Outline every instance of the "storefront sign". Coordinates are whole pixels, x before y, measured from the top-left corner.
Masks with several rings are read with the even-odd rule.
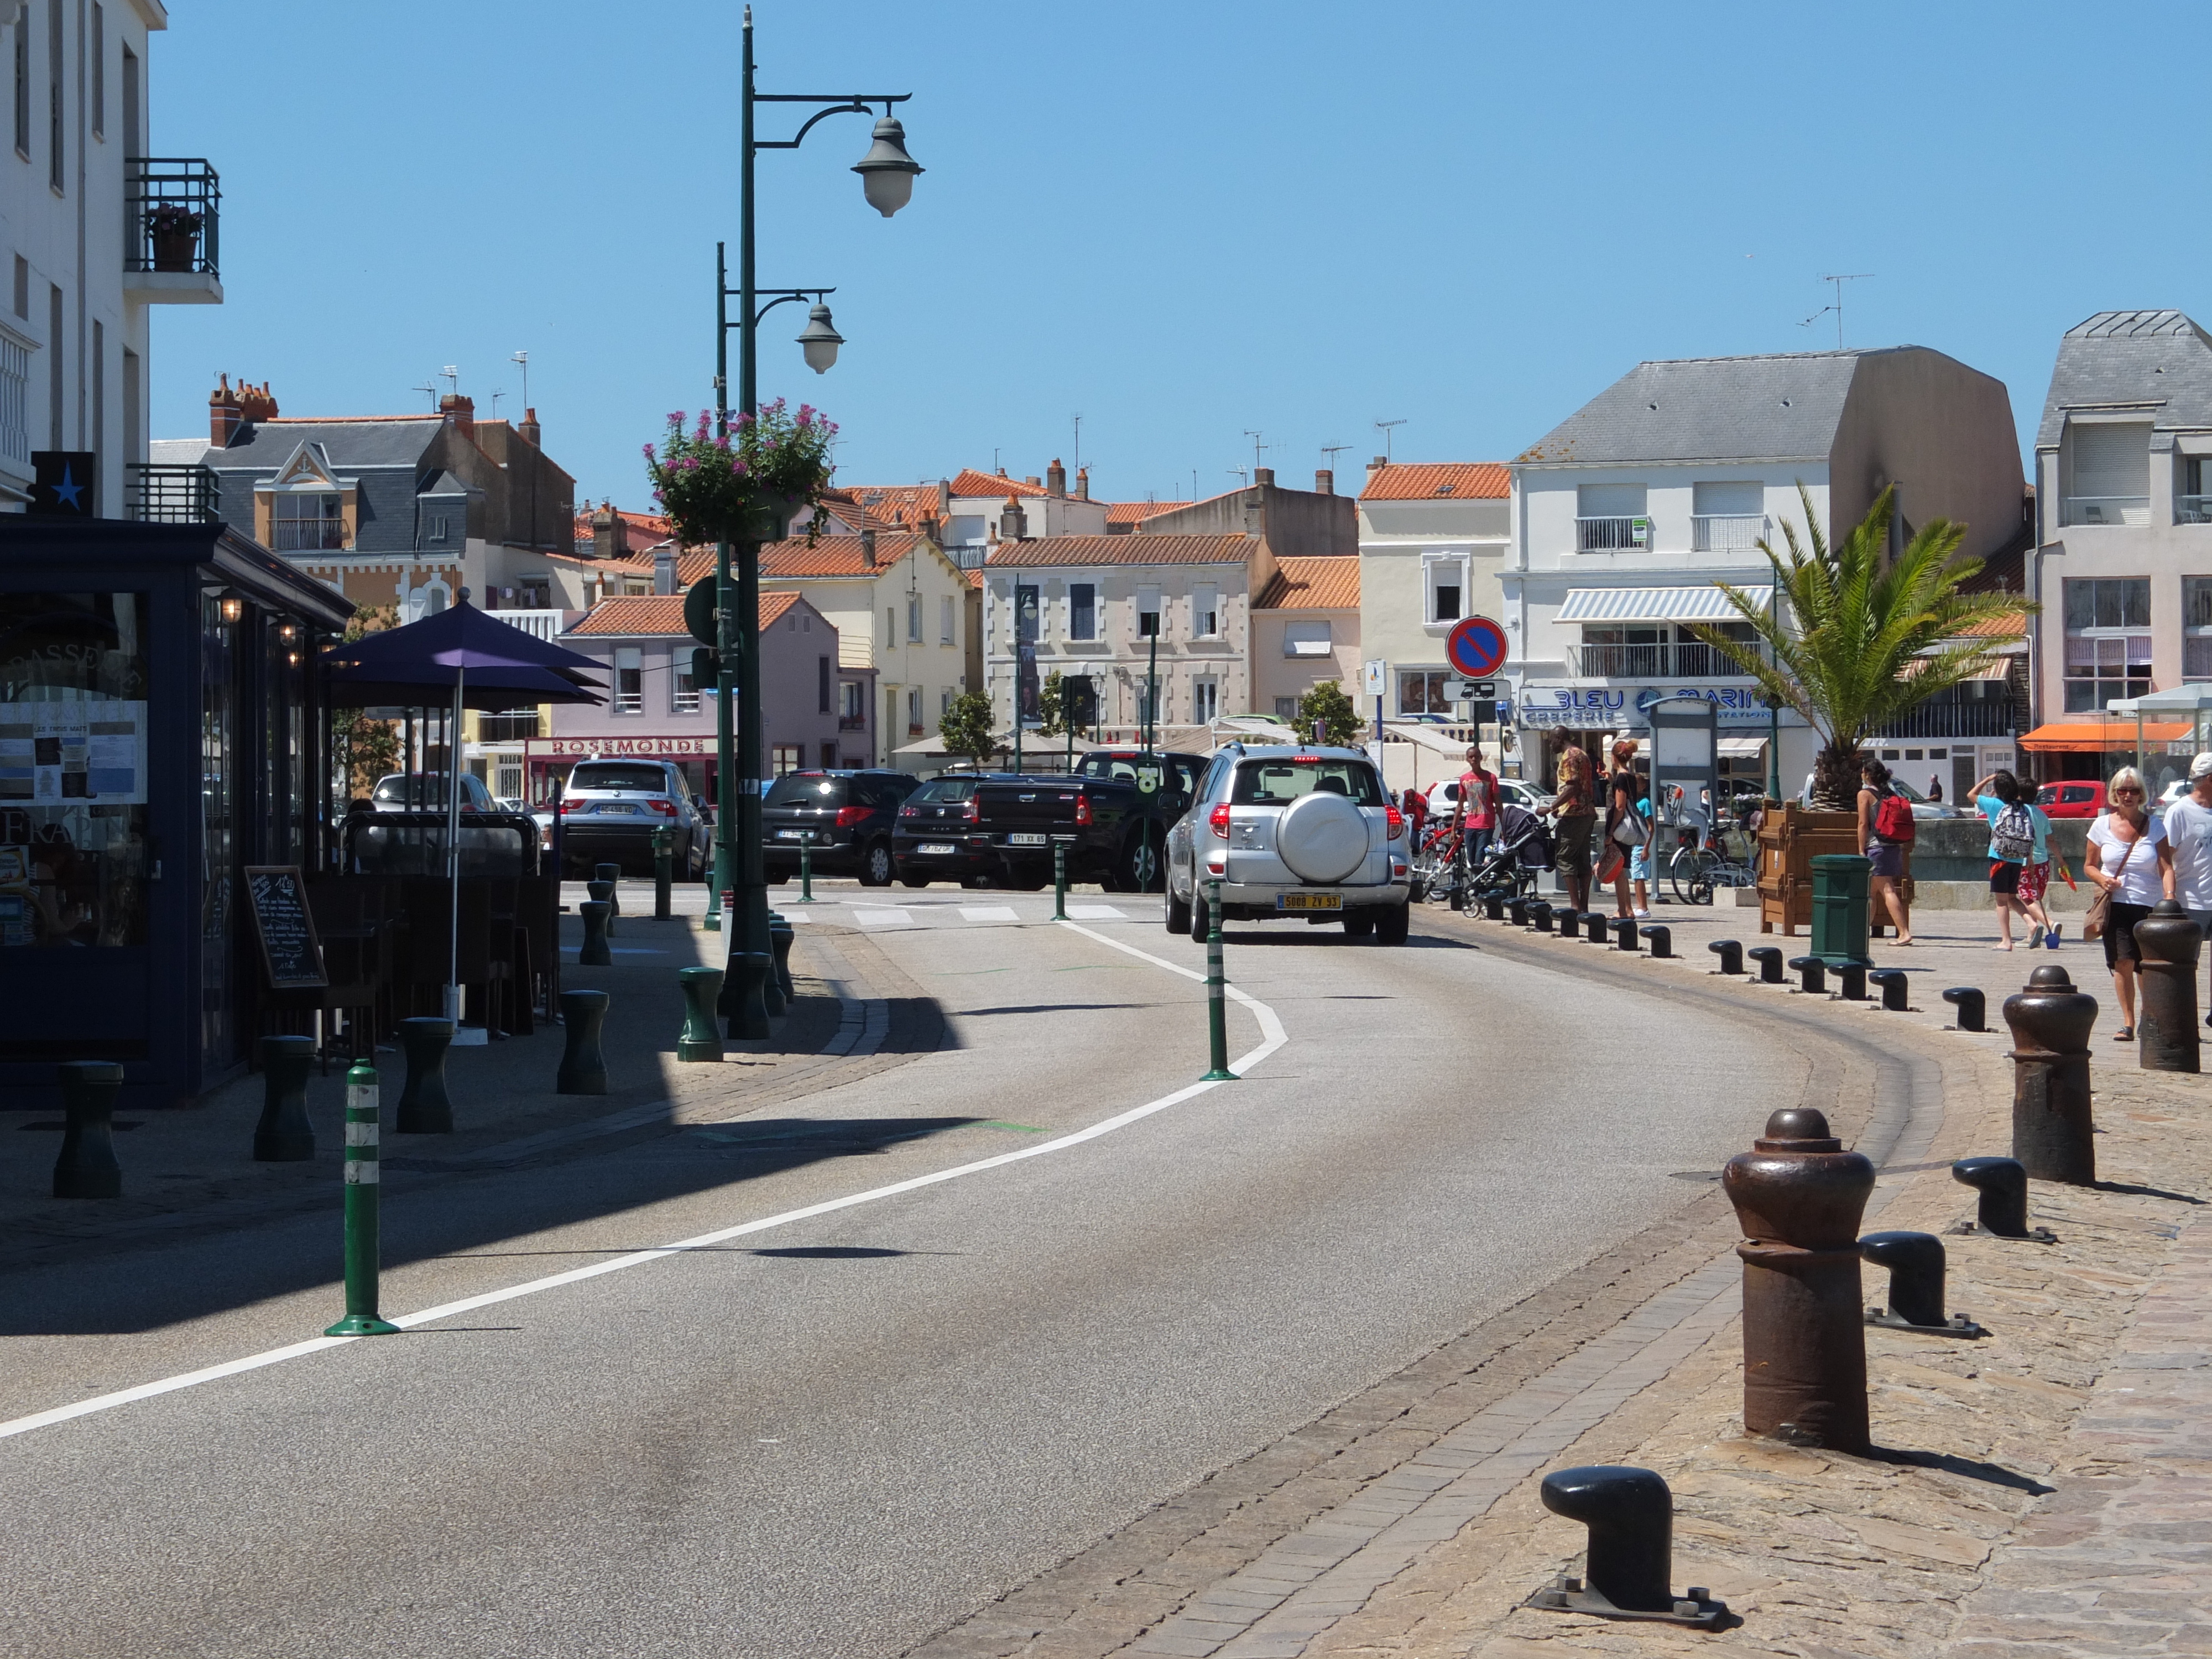
[[[712,757],[715,752],[717,738],[712,732],[693,736],[585,736],[532,738],[525,740],[525,757],[529,761],[570,759],[592,757],[662,758]]]
[[[1756,686],[1696,684],[1682,686],[1524,686],[1518,711],[1518,724],[1525,729],[1557,728],[1585,730],[1645,724],[1645,712],[1662,697],[1696,697],[1712,705],[1721,726],[1766,728],[1773,717]],[[1793,709],[1780,710],[1781,725],[1799,727],[1805,722]]]

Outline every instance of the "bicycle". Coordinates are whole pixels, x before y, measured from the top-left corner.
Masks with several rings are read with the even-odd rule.
[[[1680,842],[1668,862],[1668,880],[1677,902],[1690,905],[1711,905],[1717,890],[1750,887],[1756,884],[1756,870],[1747,851],[1741,857],[1728,839],[1732,830],[1726,826],[1700,837],[1693,833]]]

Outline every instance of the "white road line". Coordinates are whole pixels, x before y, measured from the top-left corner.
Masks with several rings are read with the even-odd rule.
[[[1127,920],[1126,913],[1110,905],[1090,905],[1073,904],[1068,907],[1067,915],[1073,920]]]
[[[963,919],[972,922],[1009,922],[1019,921],[1017,912],[1012,907],[969,906],[960,908],[960,914]]]
[[[913,924],[914,917],[908,910],[900,908],[856,908],[854,914],[855,921],[865,927],[908,926]]]
[[[1217,1081],[1200,1081],[1069,1134],[954,1167],[805,1206],[402,1316],[386,1316],[391,1323],[408,1328],[812,1218],[1081,1146],[1219,1087]],[[319,1337],[0,1423],[1,1439],[364,1340],[357,1337]],[[1287,1043],[1287,1032],[1273,1009],[1231,985],[1227,996],[1252,1010],[1263,1032],[1261,1043],[1231,1063],[1231,1070],[1242,1076]],[[1058,925],[1172,973],[1202,982],[1201,974],[1069,921]],[[888,1031],[888,1007],[879,1000],[869,1000],[861,1043]]]

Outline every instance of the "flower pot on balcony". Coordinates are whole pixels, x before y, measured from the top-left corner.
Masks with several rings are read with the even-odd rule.
[[[191,272],[196,268],[199,234],[195,231],[155,231],[151,237],[154,252],[154,269],[158,271]]]

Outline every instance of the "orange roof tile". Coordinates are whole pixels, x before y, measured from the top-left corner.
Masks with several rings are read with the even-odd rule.
[[[1181,509],[1193,504],[1187,501],[1108,502],[1106,521],[1109,525],[1140,523],[1146,518]]]
[[[897,486],[855,486],[839,493],[858,500],[863,507],[891,526],[917,531],[924,520],[937,515],[939,502],[937,488],[933,483]]]
[[[897,562],[917,546],[921,538],[907,532],[878,532],[874,565],[866,562],[860,537],[823,535],[811,548],[803,536],[764,545],[761,551],[760,571],[763,580],[862,576]],[[678,585],[687,587],[714,569],[715,552],[711,547],[686,550],[678,560]]]
[[[1986,618],[1962,629],[1957,638],[2003,638],[2025,637],[2027,630],[2026,615],[2014,615]]]
[[[1493,463],[1465,463],[1462,464],[1393,464],[1370,472],[1358,498],[1363,501],[1432,499],[1441,497],[1460,499],[1508,499],[1510,492],[1510,476],[1504,465]]]
[[[1275,572],[1254,605],[1256,609],[1357,609],[1360,602],[1359,559],[1356,556],[1286,556],[1278,559]]]
[[[1043,488],[1000,474],[985,474],[973,469],[963,469],[951,483],[951,494],[956,497],[988,497],[1002,500],[1011,494],[1018,496],[1041,497],[1047,494]]]
[[[616,596],[603,599],[568,632],[573,635],[687,636],[683,596]],[[759,625],[765,629],[800,600],[794,592],[763,592],[759,606]]]
[[[1243,535],[1147,535],[1141,533],[1058,537],[999,544],[990,551],[989,567],[1097,566],[1163,563],[1243,563],[1251,558],[1261,544]]]

